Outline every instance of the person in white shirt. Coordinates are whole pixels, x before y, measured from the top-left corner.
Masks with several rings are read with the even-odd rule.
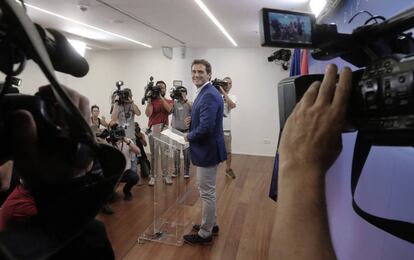
[[[226,77],[222,80],[227,83],[228,86],[220,87],[221,93],[223,97],[224,103],[223,122],[224,140],[227,153],[226,168],[226,176],[230,177],[234,179],[236,178],[235,174],[231,167],[231,162],[232,158],[231,156],[232,148],[231,143],[232,139],[231,132],[231,110],[236,108],[237,98],[236,96],[229,94],[230,90],[232,87],[232,80],[230,77]]]

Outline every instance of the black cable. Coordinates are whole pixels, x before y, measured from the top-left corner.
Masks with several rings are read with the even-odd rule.
[[[379,15],[374,16],[371,12],[364,10],[358,12],[349,19],[348,24],[350,24],[353,20],[354,18],[363,13],[365,13],[371,16],[365,23],[365,25],[372,20],[375,20],[376,23],[378,23],[377,19],[381,19],[382,21],[387,20],[382,16],[377,16]]]
[[[373,20],[375,20],[376,24],[377,22],[378,24],[377,19],[382,19],[380,20],[385,21],[386,19],[385,17],[377,15],[378,16],[374,16],[365,21],[364,25],[366,25]]]

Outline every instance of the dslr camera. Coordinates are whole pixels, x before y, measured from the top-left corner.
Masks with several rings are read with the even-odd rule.
[[[211,84],[221,93],[220,87],[224,88],[228,86],[228,83],[225,81],[221,79],[215,78],[212,82],[211,80]]]
[[[121,81],[117,81],[115,85],[116,85],[117,90],[115,91],[114,91],[113,95],[118,96],[118,98],[116,101],[119,105],[123,105],[124,104],[129,103],[129,99],[130,95],[131,94],[129,89],[125,89],[121,90],[121,86],[125,85],[124,84],[124,82],[120,80]]]
[[[150,80],[146,86],[145,87],[144,92],[144,96],[141,101],[142,105],[144,105],[147,100],[148,102],[148,99],[155,99],[159,98],[161,90],[160,86],[158,85],[154,85],[154,79],[151,75]]]
[[[178,87],[173,87],[170,92],[170,97],[174,100],[180,100],[182,97],[182,93],[186,93],[187,95],[187,89],[183,86],[176,86]]]

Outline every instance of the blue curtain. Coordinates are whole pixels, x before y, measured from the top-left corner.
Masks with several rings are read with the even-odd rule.
[[[293,56],[291,62],[290,72],[290,76],[294,76],[302,74],[301,73],[301,50],[297,48],[294,51]]]

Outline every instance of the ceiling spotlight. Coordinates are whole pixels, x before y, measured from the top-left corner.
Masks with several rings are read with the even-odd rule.
[[[86,12],[90,6],[90,4],[89,0],[79,0],[78,3],[77,7],[83,12]]]

